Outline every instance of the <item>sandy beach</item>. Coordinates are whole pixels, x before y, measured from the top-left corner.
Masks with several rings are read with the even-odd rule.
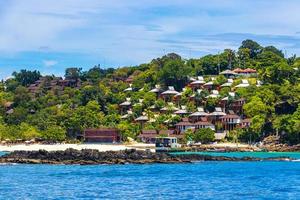
[[[9,152],[21,150],[28,151],[44,150],[49,151],[65,150],[69,148],[72,148],[77,150],[88,149],[95,149],[103,152],[106,151],[118,151],[128,149],[135,149],[142,150],[151,149],[153,152],[155,148],[155,145],[153,144],[138,143],[130,144],[65,144],[61,144],[57,143],[59,144],[24,144],[4,145],[0,145],[0,151],[5,151]],[[246,148],[251,147],[247,144],[235,143],[214,143],[216,144],[205,145],[201,145],[202,147],[217,148]]]
[[[9,152],[21,150],[28,151],[44,150],[49,151],[65,150],[69,148],[72,148],[77,150],[88,149],[95,149],[103,152],[104,151],[118,151],[128,149],[139,149],[144,150],[148,148],[154,148],[154,144],[146,144],[139,143],[130,145],[120,144],[48,144],[32,144],[28,145],[24,144],[8,145],[0,145],[0,151],[7,151]]]

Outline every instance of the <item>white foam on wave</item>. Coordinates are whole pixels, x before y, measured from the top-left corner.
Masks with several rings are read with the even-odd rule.
[[[294,160],[290,160],[293,162],[300,162],[300,159],[296,159]]]
[[[0,166],[15,165],[19,165],[16,163],[0,163]]]

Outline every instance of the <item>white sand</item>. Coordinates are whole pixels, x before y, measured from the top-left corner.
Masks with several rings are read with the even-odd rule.
[[[64,150],[71,148],[79,150],[84,149],[96,149],[100,151],[118,151],[128,149],[139,149],[144,150],[147,148],[153,148],[154,146],[155,145],[150,145],[138,143],[138,144],[129,145],[119,144],[53,144],[49,145],[43,144],[32,144],[28,145],[24,144],[10,145],[11,146],[5,145],[0,145],[0,151],[8,151],[8,152],[20,150],[28,151],[43,150],[49,151]]]
[[[78,149],[76,150],[87,149],[96,149],[103,152],[104,151],[118,151],[128,149],[136,149],[140,150],[151,149],[153,152],[155,148],[155,144],[134,143],[136,144],[49,144],[51,145],[43,144],[32,144],[28,145],[24,144],[10,145],[0,145],[0,151],[7,151],[9,152],[18,150],[33,151],[40,150],[40,149],[48,151],[65,150],[69,148]],[[211,147],[222,148],[230,147],[233,148],[238,147],[242,148],[249,147],[251,146],[247,144],[235,143],[214,143],[216,144],[212,144],[208,145]]]
[[[245,148],[246,147],[251,147],[247,144],[237,143],[233,143],[227,142],[225,143],[219,143],[211,144],[211,146],[220,147],[229,147],[233,148],[237,147],[241,147]]]
[[[211,147],[220,148],[247,148],[259,151],[260,150],[262,150],[259,147],[243,143],[237,143],[226,142],[222,143],[217,143],[208,145]]]

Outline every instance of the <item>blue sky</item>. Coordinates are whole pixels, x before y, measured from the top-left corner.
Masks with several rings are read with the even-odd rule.
[[[8,78],[13,71],[23,69],[37,69],[43,74],[51,74],[62,75],[67,67],[75,66],[87,69],[97,64],[103,67],[118,67],[128,65],[135,65],[149,61],[153,58],[159,57],[168,52],[176,52],[186,58],[193,57],[200,57],[206,54],[219,52],[225,48],[237,49],[242,40],[249,38],[257,41],[263,45],[274,45],[283,50],[289,56],[293,53],[300,54],[300,2],[296,0],[179,0],[61,0],[57,1],[49,0],[0,0],[0,78]]]

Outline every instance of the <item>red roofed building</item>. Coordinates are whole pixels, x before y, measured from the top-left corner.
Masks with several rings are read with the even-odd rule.
[[[247,119],[243,119],[241,122],[241,128],[246,128],[250,127],[251,123],[251,119],[249,118],[245,118]]]
[[[211,123],[207,121],[199,121],[195,123],[195,127],[196,129],[207,128],[212,128],[210,129],[215,130],[215,126]]]
[[[182,121],[176,124],[175,123],[176,129],[179,133],[183,133],[188,129],[195,129],[195,127],[194,123],[192,123],[187,120],[183,121]]]
[[[155,138],[158,137],[157,131],[155,130],[142,130],[142,132],[139,136],[138,134],[138,138],[143,142],[148,143],[155,143]]]
[[[220,118],[223,125],[224,130],[230,131],[237,127],[241,122],[241,120],[239,116],[235,114],[228,114],[224,116],[223,116]]]
[[[232,71],[236,73],[239,75],[245,76],[256,75],[257,73],[258,72],[254,69],[249,68],[245,69],[243,69],[237,68]]]
[[[243,105],[245,104],[245,100],[244,98],[240,98],[240,99],[235,100],[230,104],[229,108],[232,110],[233,110],[234,113],[238,114],[242,114],[243,110]]]
[[[114,128],[100,128],[96,129],[86,129],[84,132],[84,140],[87,142],[92,142],[107,143],[111,143],[120,142],[121,140],[120,133],[119,135],[119,130]]]

